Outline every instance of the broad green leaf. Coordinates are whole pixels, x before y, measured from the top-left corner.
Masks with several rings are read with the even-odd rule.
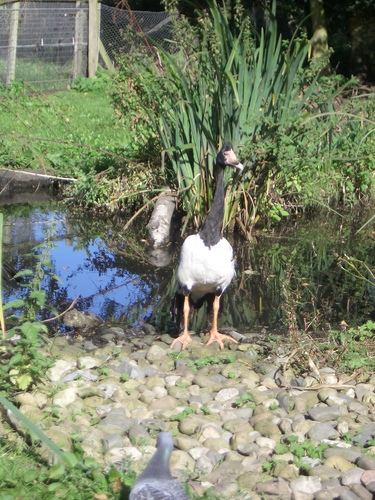
[[[26,391],[33,381],[32,377],[26,374],[19,375],[21,376],[16,377],[15,382],[16,384],[21,390]]]
[[[20,277],[34,276],[34,271],[33,271],[29,269],[25,269],[27,270],[22,270],[17,272],[14,276],[15,280],[16,279]]]
[[[52,480],[57,480],[64,476],[66,472],[65,465],[61,463],[56,463],[58,464],[53,465],[49,471],[49,478]]]
[[[20,299],[15,299],[15,300],[8,302],[3,306],[4,310],[11,309],[9,308],[17,309],[22,308],[25,304],[24,300]]]
[[[70,452],[64,451],[62,454],[63,458],[64,456],[64,461],[67,465],[71,467],[75,467],[79,462],[79,461],[75,454]]]

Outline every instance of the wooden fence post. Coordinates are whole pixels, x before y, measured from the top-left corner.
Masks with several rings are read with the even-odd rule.
[[[8,44],[7,65],[6,81],[6,85],[10,85],[15,78],[16,62],[16,57],[18,38],[18,29],[20,9],[20,2],[16,2],[11,5],[10,27]]]
[[[94,77],[96,73],[98,65],[99,45],[99,25],[100,27],[99,19],[98,0],[88,0],[89,8],[89,15],[88,38],[88,77]]]
[[[85,22],[85,10],[82,8],[84,4],[81,0],[76,0],[76,8],[77,10],[75,18],[75,26],[74,45],[73,68],[72,74],[74,80],[80,75],[86,76],[86,68],[83,67],[83,52],[84,48],[83,43],[83,37]]]

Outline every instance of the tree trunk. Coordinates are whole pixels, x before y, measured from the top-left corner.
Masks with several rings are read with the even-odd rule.
[[[323,1],[324,0],[310,0],[310,7],[312,24],[313,38],[313,44],[312,55],[313,59],[316,59],[328,55],[328,38]]]

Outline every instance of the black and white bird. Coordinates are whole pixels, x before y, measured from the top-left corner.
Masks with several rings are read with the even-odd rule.
[[[229,285],[235,273],[235,265],[232,246],[222,235],[222,228],[224,216],[224,202],[225,198],[224,177],[224,168],[229,167],[234,167],[242,171],[243,166],[237,159],[232,146],[229,142],[225,142],[217,155],[214,172],[216,184],[215,192],[211,208],[201,230],[196,234],[187,237],[181,248],[177,277],[179,286],[176,295],[177,310],[181,312],[177,316],[177,322],[183,316],[183,333],[171,343],[171,348],[179,341],[184,349],[192,340],[188,328],[188,319],[191,306],[198,308],[205,302],[212,304],[213,312],[212,327],[207,345],[217,341],[222,349],[224,348],[223,339],[227,339],[236,342],[232,337],[219,333],[217,323],[221,296]]]
[[[189,500],[187,493],[180,483],[172,477],[170,470],[170,459],[173,449],[173,440],[171,434],[167,432],[160,432],[157,441],[157,449],[146,468],[141,474],[134,484],[130,493],[129,500]]]

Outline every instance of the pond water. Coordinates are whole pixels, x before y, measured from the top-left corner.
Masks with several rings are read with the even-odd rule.
[[[135,326],[151,321],[162,332],[171,328],[171,304],[176,285],[175,273],[178,261],[178,245],[171,247],[161,257],[150,251],[145,238],[147,221],[137,222],[124,232],[123,228],[126,221],[121,219],[101,220],[86,213],[70,212],[56,204],[49,203],[40,205],[11,205],[4,207],[3,254],[4,263],[16,271],[31,269],[34,274],[42,255],[50,255],[51,271],[58,279],[45,274],[41,283],[48,296],[47,302],[60,314],[75,301],[74,306],[80,310],[93,312],[106,321]],[[342,320],[360,322],[366,319],[375,319],[375,286],[373,273],[375,268],[374,238],[369,229],[357,232],[366,220],[364,213],[355,218],[323,214],[311,220],[301,218],[284,224],[277,233],[255,235],[250,243],[241,239],[232,240],[237,260],[236,276],[226,294],[220,322],[221,327],[233,327],[240,331],[256,327],[286,328],[289,321],[296,321],[300,328],[318,328],[338,324]],[[22,284],[5,282],[3,288],[3,303],[23,296],[28,291]],[[205,311],[201,310],[193,320],[192,329],[200,330],[206,327]],[[54,326],[58,331],[61,324]]]

